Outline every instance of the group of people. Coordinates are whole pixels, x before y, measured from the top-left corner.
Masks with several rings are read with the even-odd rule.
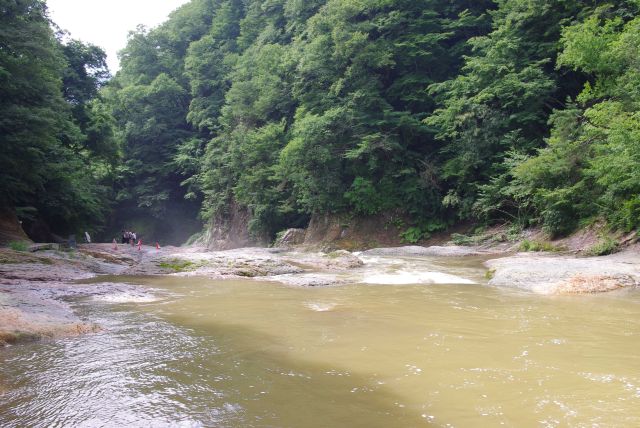
[[[122,232],[122,243],[125,244],[131,244],[133,247],[136,243],[137,236],[135,232],[131,231],[127,231],[123,229]]]

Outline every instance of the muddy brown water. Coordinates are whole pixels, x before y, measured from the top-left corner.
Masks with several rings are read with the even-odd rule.
[[[172,277],[139,278],[105,277],[95,280],[136,284],[131,290],[73,300],[74,309],[86,319],[99,323],[107,329],[99,334],[9,347],[0,351],[0,425],[6,427],[47,426],[392,427],[441,426],[640,427],[640,292],[628,292],[594,296],[548,297],[486,286],[478,260],[369,260],[368,266],[382,263],[386,268],[346,274],[363,283],[332,287],[298,288],[270,282],[230,281]],[[463,277],[471,284],[435,284],[449,278],[433,272]],[[421,284],[401,284],[408,281],[425,281]]]

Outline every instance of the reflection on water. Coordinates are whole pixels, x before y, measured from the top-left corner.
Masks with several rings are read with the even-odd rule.
[[[307,427],[520,426],[640,426],[640,358],[638,351],[640,328],[640,295],[636,293],[552,298],[470,284],[381,286],[360,284],[320,288],[295,288],[272,283],[163,277],[130,280],[143,285],[139,292],[105,301],[83,300],[75,305],[82,314],[106,327],[106,332],[77,338],[12,347],[0,351],[0,421],[2,426],[137,426]],[[449,266],[431,264],[423,269],[481,282],[482,270],[452,259]],[[416,260],[395,261],[391,269],[416,271]]]

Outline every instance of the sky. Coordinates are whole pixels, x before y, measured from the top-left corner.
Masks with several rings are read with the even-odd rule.
[[[101,47],[106,51],[109,69],[113,75],[119,68],[117,56],[117,52],[125,47],[128,32],[135,29],[138,24],[142,24],[148,27],[154,27],[166,20],[170,12],[190,0],[45,0],[48,6],[50,18],[61,28],[70,32],[72,38],[91,43]]]

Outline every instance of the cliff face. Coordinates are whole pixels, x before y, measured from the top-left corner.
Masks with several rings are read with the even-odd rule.
[[[250,235],[248,227],[251,215],[248,209],[234,202],[229,204],[227,213],[223,215],[218,216],[211,221],[205,233],[204,240],[208,248],[214,250],[224,250],[254,246],[266,246],[269,242],[265,239],[256,238]]]
[[[352,250],[382,246],[396,246],[402,243],[399,233],[403,230],[399,225],[404,224],[407,219],[399,212],[388,212],[373,216],[359,217],[337,214],[321,214],[313,215],[306,231],[304,244],[310,246],[319,245],[332,248]]]
[[[307,228],[302,230],[296,230],[297,234],[296,240],[304,241],[294,243],[310,247],[317,247],[352,250],[382,246],[395,246],[403,244],[399,234],[403,229],[397,225],[404,224],[406,220],[400,213],[385,213],[380,215],[363,217],[355,217],[343,214],[330,213],[313,215]],[[231,204],[226,216],[221,216],[213,220],[209,225],[201,241],[213,250],[222,250],[253,246],[266,246],[271,242],[267,237],[257,238],[249,233],[248,226],[251,216],[249,210],[236,204]]]
[[[6,244],[12,241],[31,241],[25,233],[14,211],[7,208],[0,208],[0,245]]]

